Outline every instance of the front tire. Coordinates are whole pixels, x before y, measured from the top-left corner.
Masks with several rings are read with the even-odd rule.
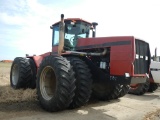
[[[74,95],[75,86],[75,82],[74,73],[70,64],[65,58],[61,57],[47,56],[42,62],[39,68],[37,76],[37,93],[40,104],[45,110],[50,111],[50,112],[63,110],[68,107],[71,102]]]
[[[131,88],[130,88],[128,93],[131,94],[138,95],[142,95],[146,93],[148,91],[150,83],[148,79],[145,83],[140,83],[135,86],[137,87],[132,87],[131,85]]]

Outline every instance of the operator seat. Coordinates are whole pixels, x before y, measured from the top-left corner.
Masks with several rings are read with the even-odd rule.
[[[69,39],[65,39],[64,44],[64,50],[71,50],[73,47]]]

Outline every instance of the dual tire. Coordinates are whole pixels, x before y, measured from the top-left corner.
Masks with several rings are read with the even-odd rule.
[[[11,87],[13,87],[15,89],[19,89],[23,88],[21,89],[31,88],[35,88],[36,84],[35,86],[35,79],[37,78],[33,78],[33,74],[35,73],[32,73],[37,71],[35,70],[34,72],[33,69],[31,66],[32,66],[30,62],[31,62],[31,59],[21,58],[23,57],[18,57],[16,58],[15,58],[12,64],[11,68],[10,77],[10,81]]]
[[[76,108],[81,106],[87,103],[89,99],[91,92],[91,85],[92,83],[90,71],[84,61],[83,62],[80,58],[72,57],[68,58],[68,60],[64,59],[66,58],[60,57],[48,56],[43,60],[38,71],[37,78],[37,92],[39,101],[41,105],[45,110],[50,111],[56,111],[63,110],[66,108]]]
[[[76,108],[82,106],[87,103],[90,97],[91,91],[92,82],[90,70],[89,69],[85,62],[79,58],[75,57],[68,57],[68,61],[65,57],[46,56],[41,63],[37,74],[37,79],[36,76],[36,67],[34,62],[32,59],[28,59],[20,57],[15,58],[13,63],[11,67],[10,81],[11,85],[14,89],[27,88],[35,88],[36,85],[37,91],[38,99],[42,107],[43,108],[48,111],[52,112],[53,111],[57,111],[62,110],[68,107],[71,108]]]

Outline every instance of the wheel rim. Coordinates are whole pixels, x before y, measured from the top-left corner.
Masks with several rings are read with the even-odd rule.
[[[48,66],[46,66],[43,70],[40,77],[40,89],[42,96],[45,100],[50,100],[54,95],[55,89],[56,91],[56,78],[55,73],[52,67]]]
[[[12,83],[13,85],[17,85],[18,81],[19,73],[19,68],[17,64],[14,64],[13,68],[12,69]]]

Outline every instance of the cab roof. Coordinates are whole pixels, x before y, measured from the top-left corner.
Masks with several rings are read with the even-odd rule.
[[[72,22],[81,21],[87,23],[91,25],[93,24],[89,22],[80,18],[68,18],[63,20],[65,21],[63,22],[70,21],[74,21]],[[55,23],[51,26],[58,25],[56,24],[60,23],[60,21]]]

